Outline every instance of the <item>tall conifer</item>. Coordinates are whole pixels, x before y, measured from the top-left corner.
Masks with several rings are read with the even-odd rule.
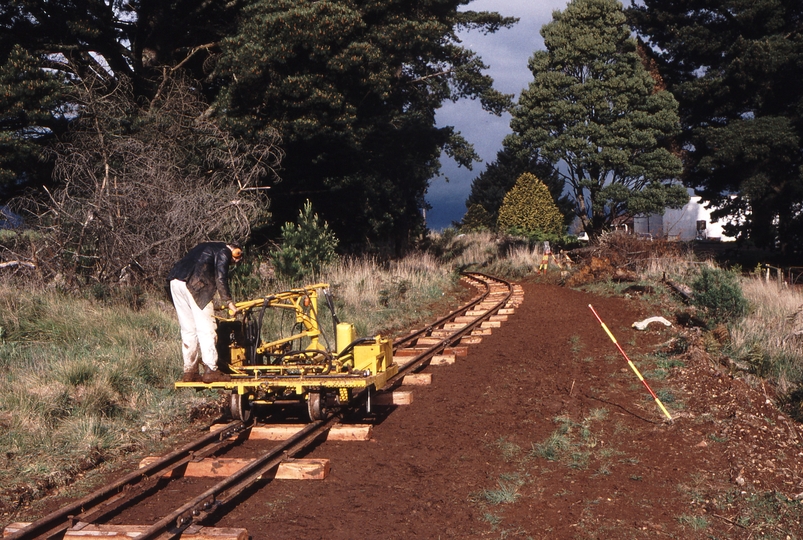
[[[528,63],[535,79],[522,94],[513,112],[512,133],[504,142],[511,150],[549,164],[567,184],[575,200],[575,211],[587,233],[597,234],[619,217],[663,211],[665,207],[681,207],[689,199],[685,189],[673,181],[681,174],[681,160],[668,149],[671,138],[680,131],[676,101],[670,93],[655,88],[655,81],[643,66],[620,3],[615,0],[572,0],[563,12],[555,11],[552,21],[541,29],[547,50],[535,52]]]

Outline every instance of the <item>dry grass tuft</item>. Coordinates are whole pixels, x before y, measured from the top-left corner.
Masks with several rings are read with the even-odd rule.
[[[749,314],[731,328],[730,336],[731,340],[730,349],[732,355],[738,359],[747,361],[756,373],[769,378],[775,382],[780,393],[788,393],[803,384],[803,304],[803,293],[798,289],[780,287],[774,282],[769,283],[759,279],[743,279],[742,289],[752,308]]]

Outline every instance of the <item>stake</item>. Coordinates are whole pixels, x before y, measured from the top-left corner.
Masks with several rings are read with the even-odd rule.
[[[594,315],[601,325],[603,329],[614,343],[619,351],[628,363],[630,367],[649,392],[662,412],[663,412],[670,421],[673,421],[671,416],[660,400],[652,390],[643,377],[637,368],[628,357],[611,332],[595,310],[591,304],[588,305]]]

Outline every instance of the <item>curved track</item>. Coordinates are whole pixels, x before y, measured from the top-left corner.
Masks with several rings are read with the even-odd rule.
[[[154,461],[148,465],[30,524],[12,524],[5,528],[4,538],[19,539],[78,537],[85,530],[88,536],[110,537],[99,533],[93,523],[103,523],[122,509],[134,505],[169,484],[168,478],[175,470],[178,474],[189,462],[224,453],[244,440],[255,423],[234,421]],[[480,291],[474,300],[423,328],[394,341],[394,361],[400,370],[380,391],[387,392],[400,385],[405,376],[421,371],[440,355],[465,353],[465,347],[496,326],[521,302],[521,291],[509,282],[480,273],[466,273],[462,278]],[[292,436],[263,452],[240,469],[199,494],[189,495],[173,509],[165,509],[162,517],[149,525],[132,527],[130,534],[139,539],[180,537],[186,531],[197,531],[207,518],[233,501],[264,475],[307,448],[347,415],[372,406],[373,390],[369,388],[359,394],[336,415],[309,424]]]

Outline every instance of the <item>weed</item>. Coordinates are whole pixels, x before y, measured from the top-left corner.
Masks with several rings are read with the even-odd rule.
[[[502,522],[502,518],[490,512],[483,512],[483,519],[491,525],[492,530],[496,530],[497,526]]]
[[[582,348],[581,340],[580,336],[572,335],[569,339],[571,353],[577,354]]]
[[[602,421],[607,418],[608,414],[607,409],[603,408],[598,408],[596,409],[592,409],[589,413],[589,415],[585,418],[586,422]]]
[[[803,510],[798,502],[793,500],[778,492],[762,492],[749,495],[741,501],[744,503],[740,523],[744,526],[749,526],[755,529],[760,529],[766,527],[774,527],[780,524],[782,518],[789,523],[799,522],[803,517]]]
[[[583,470],[588,468],[589,461],[590,457],[590,453],[583,451],[576,452],[572,452],[570,456],[570,460],[569,467],[573,469]]]
[[[719,436],[715,433],[711,433],[708,438],[715,442],[720,443],[727,442],[729,437],[725,436]]]
[[[599,453],[600,457],[605,458],[610,458],[614,457],[618,455],[622,455],[622,452],[610,447],[607,447],[600,450]]]
[[[656,362],[657,367],[664,370],[668,370],[674,368],[680,368],[685,367],[685,363],[681,360],[659,356]]]
[[[502,458],[505,462],[509,462],[515,459],[521,452],[520,446],[512,442],[508,441],[503,437],[501,437],[493,444],[501,451]]]
[[[495,505],[504,504],[510,504],[515,502],[520,497],[519,490],[525,481],[518,479],[506,479],[500,478],[498,481],[498,489],[484,489],[480,494],[480,499],[489,504]]]
[[[647,371],[643,374],[644,378],[650,380],[662,381],[668,378],[669,373],[666,369],[658,368],[653,370]]]
[[[534,444],[530,454],[533,457],[540,457],[552,461],[557,461],[570,446],[570,440],[563,431],[559,430],[551,434],[544,443]]]
[[[655,391],[656,395],[662,402],[666,404],[671,403],[675,403],[676,399],[674,393],[668,389],[662,388]]]
[[[611,474],[610,464],[608,463],[603,463],[597,470],[596,474],[599,475],[603,476],[607,476]]]
[[[688,338],[684,336],[679,336],[675,338],[670,349],[670,353],[674,355],[680,355],[684,354],[688,351],[691,344]]]
[[[692,530],[699,531],[706,529],[708,526],[708,521],[705,517],[701,516],[695,516],[683,515],[678,518],[678,520],[681,524],[692,529]]]

